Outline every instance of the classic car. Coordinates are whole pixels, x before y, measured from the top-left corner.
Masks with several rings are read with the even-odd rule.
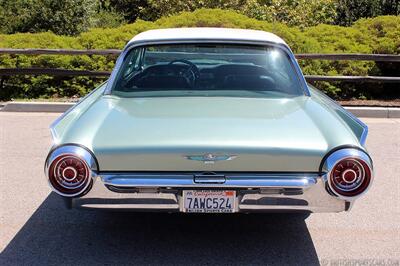
[[[68,207],[147,211],[225,213],[244,212],[338,212],[350,210],[355,200],[367,191],[373,179],[372,161],[365,148],[367,126],[324,94],[307,83],[291,50],[282,39],[271,33],[253,30],[212,28],[182,28],[153,30],[137,34],[123,49],[108,80],[86,96],[51,125],[53,144],[45,163],[45,173],[52,189],[64,199]]]

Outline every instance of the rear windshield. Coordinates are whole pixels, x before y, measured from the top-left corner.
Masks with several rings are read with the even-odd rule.
[[[215,44],[175,44],[173,45],[161,45],[143,46],[132,49],[126,55],[112,88],[112,94],[122,97],[143,97],[208,96],[257,97],[287,97],[303,95],[299,79],[287,54],[281,49],[270,46],[237,45]]]

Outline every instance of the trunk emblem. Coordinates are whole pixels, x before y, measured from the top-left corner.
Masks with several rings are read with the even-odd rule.
[[[217,155],[209,153],[202,155],[190,155],[184,156],[185,158],[189,160],[200,161],[204,162],[206,164],[214,164],[215,162],[222,161],[227,161],[235,159],[238,156],[234,155]]]

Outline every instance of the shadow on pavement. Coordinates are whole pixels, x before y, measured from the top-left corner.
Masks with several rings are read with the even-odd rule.
[[[9,244],[0,256],[0,265],[21,264],[37,265],[58,264],[110,264],[225,264],[299,264],[308,265],[319,264],[315,249],[303,217],[293,215],[275,214],[231,215],[195,215],[165,214],[69,210],[65,209],[62,200],[52,192]]]

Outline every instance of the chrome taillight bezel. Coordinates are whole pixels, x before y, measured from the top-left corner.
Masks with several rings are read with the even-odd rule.
[[[97,175],[98,170],[98,164],[93,154],[90,150],[85,147],[79,145],[73,144],[65,144],[65,145],[54,147],[50,152],[46,160],[45,165],[45,174],[47,178],[49,184],[53,191],[58,194],[65,197],[77,197],[81,196],[87,192],[90,188],[94,180]],[[71,192],[66,193],[66,187],[63,188],[59,187],[57,182],[55,182],[55,170],[53,163],[58,161],[62,158],[71,157],[81,161],[84,165],[85,171],[87,171],[86,175],[84,182],[75,188],[71,188]]]
[[[334,196],[347,201],[352,201],[358,198],[364,194],[368,191],[372,183],[374,177],[372,161],[368,154],[364,151],[360,149],[354,148],[342,148],[344,149],[339,149],[332,152],[327,156],[323,162],[320,170],[322,175],[322,178],[326,185],[328,192]],[[350,190],[341,189],[334,181],[333,177],[334,175],[333,171],[337,165],[346,160],[349,161],[353,161],[359,163],[363,168],[364,179],[360,185]]]

